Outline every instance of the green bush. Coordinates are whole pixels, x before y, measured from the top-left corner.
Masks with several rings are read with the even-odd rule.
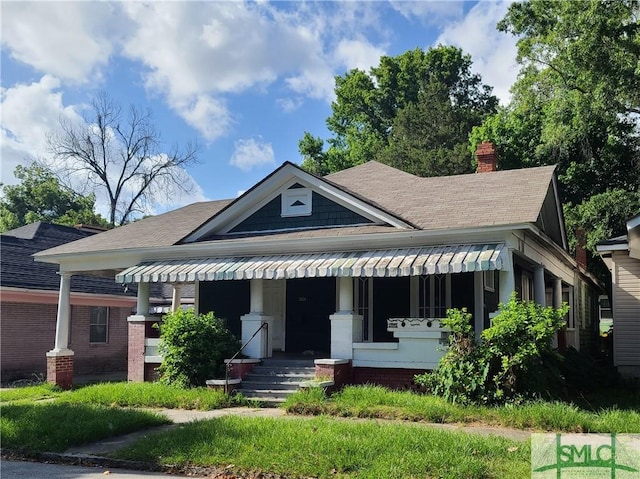
[[[555,388],[561,379],[551,344],[552,337],[564,324],[564,317],[568,310],[567,304],[556,310],[550,307],[543,307],[533,302],[518,301],[514,293],[507,304],[500,304],[500,312],[494,319],[491,327],[483,331],[481,342],[476,341],[471,323],[471,315],[464,310],[449,309],[442,324],[450,329],[449,348],[434,372],[416,376],[415,382],[453,402],[470,403],[503,403],[516,401],[524,397],[539,396],[550,388]]]
[[[160,381],[165,384],[183,387],[203,386],[208,379],[224,377],[225,371],[224,359],[230,358],[239,349],[239,343],[236,337],[225,327],[222,321],[214,317],[213,313],[201,314],[196,314],[193,309],[175,311],[164,316],[160,329],[160,350],[163,360],[158,370],[160,374]]]

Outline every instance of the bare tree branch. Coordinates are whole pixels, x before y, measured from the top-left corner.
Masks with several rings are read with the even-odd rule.
[[[174,145],[169,152],[164,152],[161,137],[153,124],[151,112],[141,110],[134,105],[129,106],[127,117],[123,117],[120,106],[114,103],[106,93],[101,93],[94,98],[89,116],[84,117],[84,124],[78,125],[66,119],[60,119],[61,132],[48,138],[49,148],[56,158],[66,160],[66,184],[72,176],[82,175],[86,183],[92,183],[106,194],[109,205],[109,223],[114,226],[129,222],[133,214],[143,212],[145,207],[156,202],[159,196],[167,191],[167,185],[182,191],[188,191],[184,178],[184,168],[197,162],[198,144],[189,142],[182,149]]]

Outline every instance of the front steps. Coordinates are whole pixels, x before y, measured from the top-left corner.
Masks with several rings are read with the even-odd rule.
[[[258,401],[265,406],[275,407],[284,402],[287,397],[299,389],[301,382],[313,380],[315,375],[315,368],[313,359],[307,360],[264,359],[261,364],[254,367],[252,371],[243,378],[239,392],[247,398]]]

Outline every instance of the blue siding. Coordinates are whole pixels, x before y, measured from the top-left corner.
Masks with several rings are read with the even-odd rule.
[[[312,214],[308,216],[290,217],[281,217],[281,196],[279,195],[231,230],[230,232],[234,233],[275,230],[318,227],[340,226],[372,223],[372,221],[330,200],[323,196],[312,192]]]

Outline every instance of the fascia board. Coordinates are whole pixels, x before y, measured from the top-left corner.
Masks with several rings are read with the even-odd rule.
[[[629,245],[627,241],[623,243],[614,244],[608,245],[598,245],[596,246],[596,250],[600,253],[606,253],[612,251],[626,251],[629,249]]]
[[[562,246],[566,251],[568,248],[568,242],[566,233],[565,222],[563,212],[562,203],[560,199],[558,184],[556,175],[555,170],[552,176],[552,186],[556,203],[557,217],[560,224],[561,233],[562,241]]]
[[[528,229],[530,224],[517,224],[515,225],[460,229],[426,230],[402,230],[386,233],[377,233],[332,237],[276,239],[257,242],[252,238],[240,238],[208,242],[192,243],[155,248],[142,248],[73,254],[48,255],[44,258],[35,258],[39,261],[60,264],[60,272],[74,272],[107,269],[123,269],[145,261],[153,261],[220,256],[255,255],[273,254],[285,252],[296,253],[331,251],[349,251],[365,249],[380,249],[435,245],[447,243],[464,244],[505,241],[514,230]]]
[[[627,228],[629,231],[634,228],[640,226],[640,214],[639,214],[627,220]]]
[[[230,205],[211,220],[187,236],[182,242],[187,243],[195,242],[204,237],[215,232],[224,234],[272,200],[280,190],[285,189],[297,182],[315,191],[322,192],[325,196],[339,204],[356,212],[376,223],[385,223],[395,227],[407,229],[413,226],[386,212],[374,207],[320,178],[316,177],[293,165],[287,163]]]

